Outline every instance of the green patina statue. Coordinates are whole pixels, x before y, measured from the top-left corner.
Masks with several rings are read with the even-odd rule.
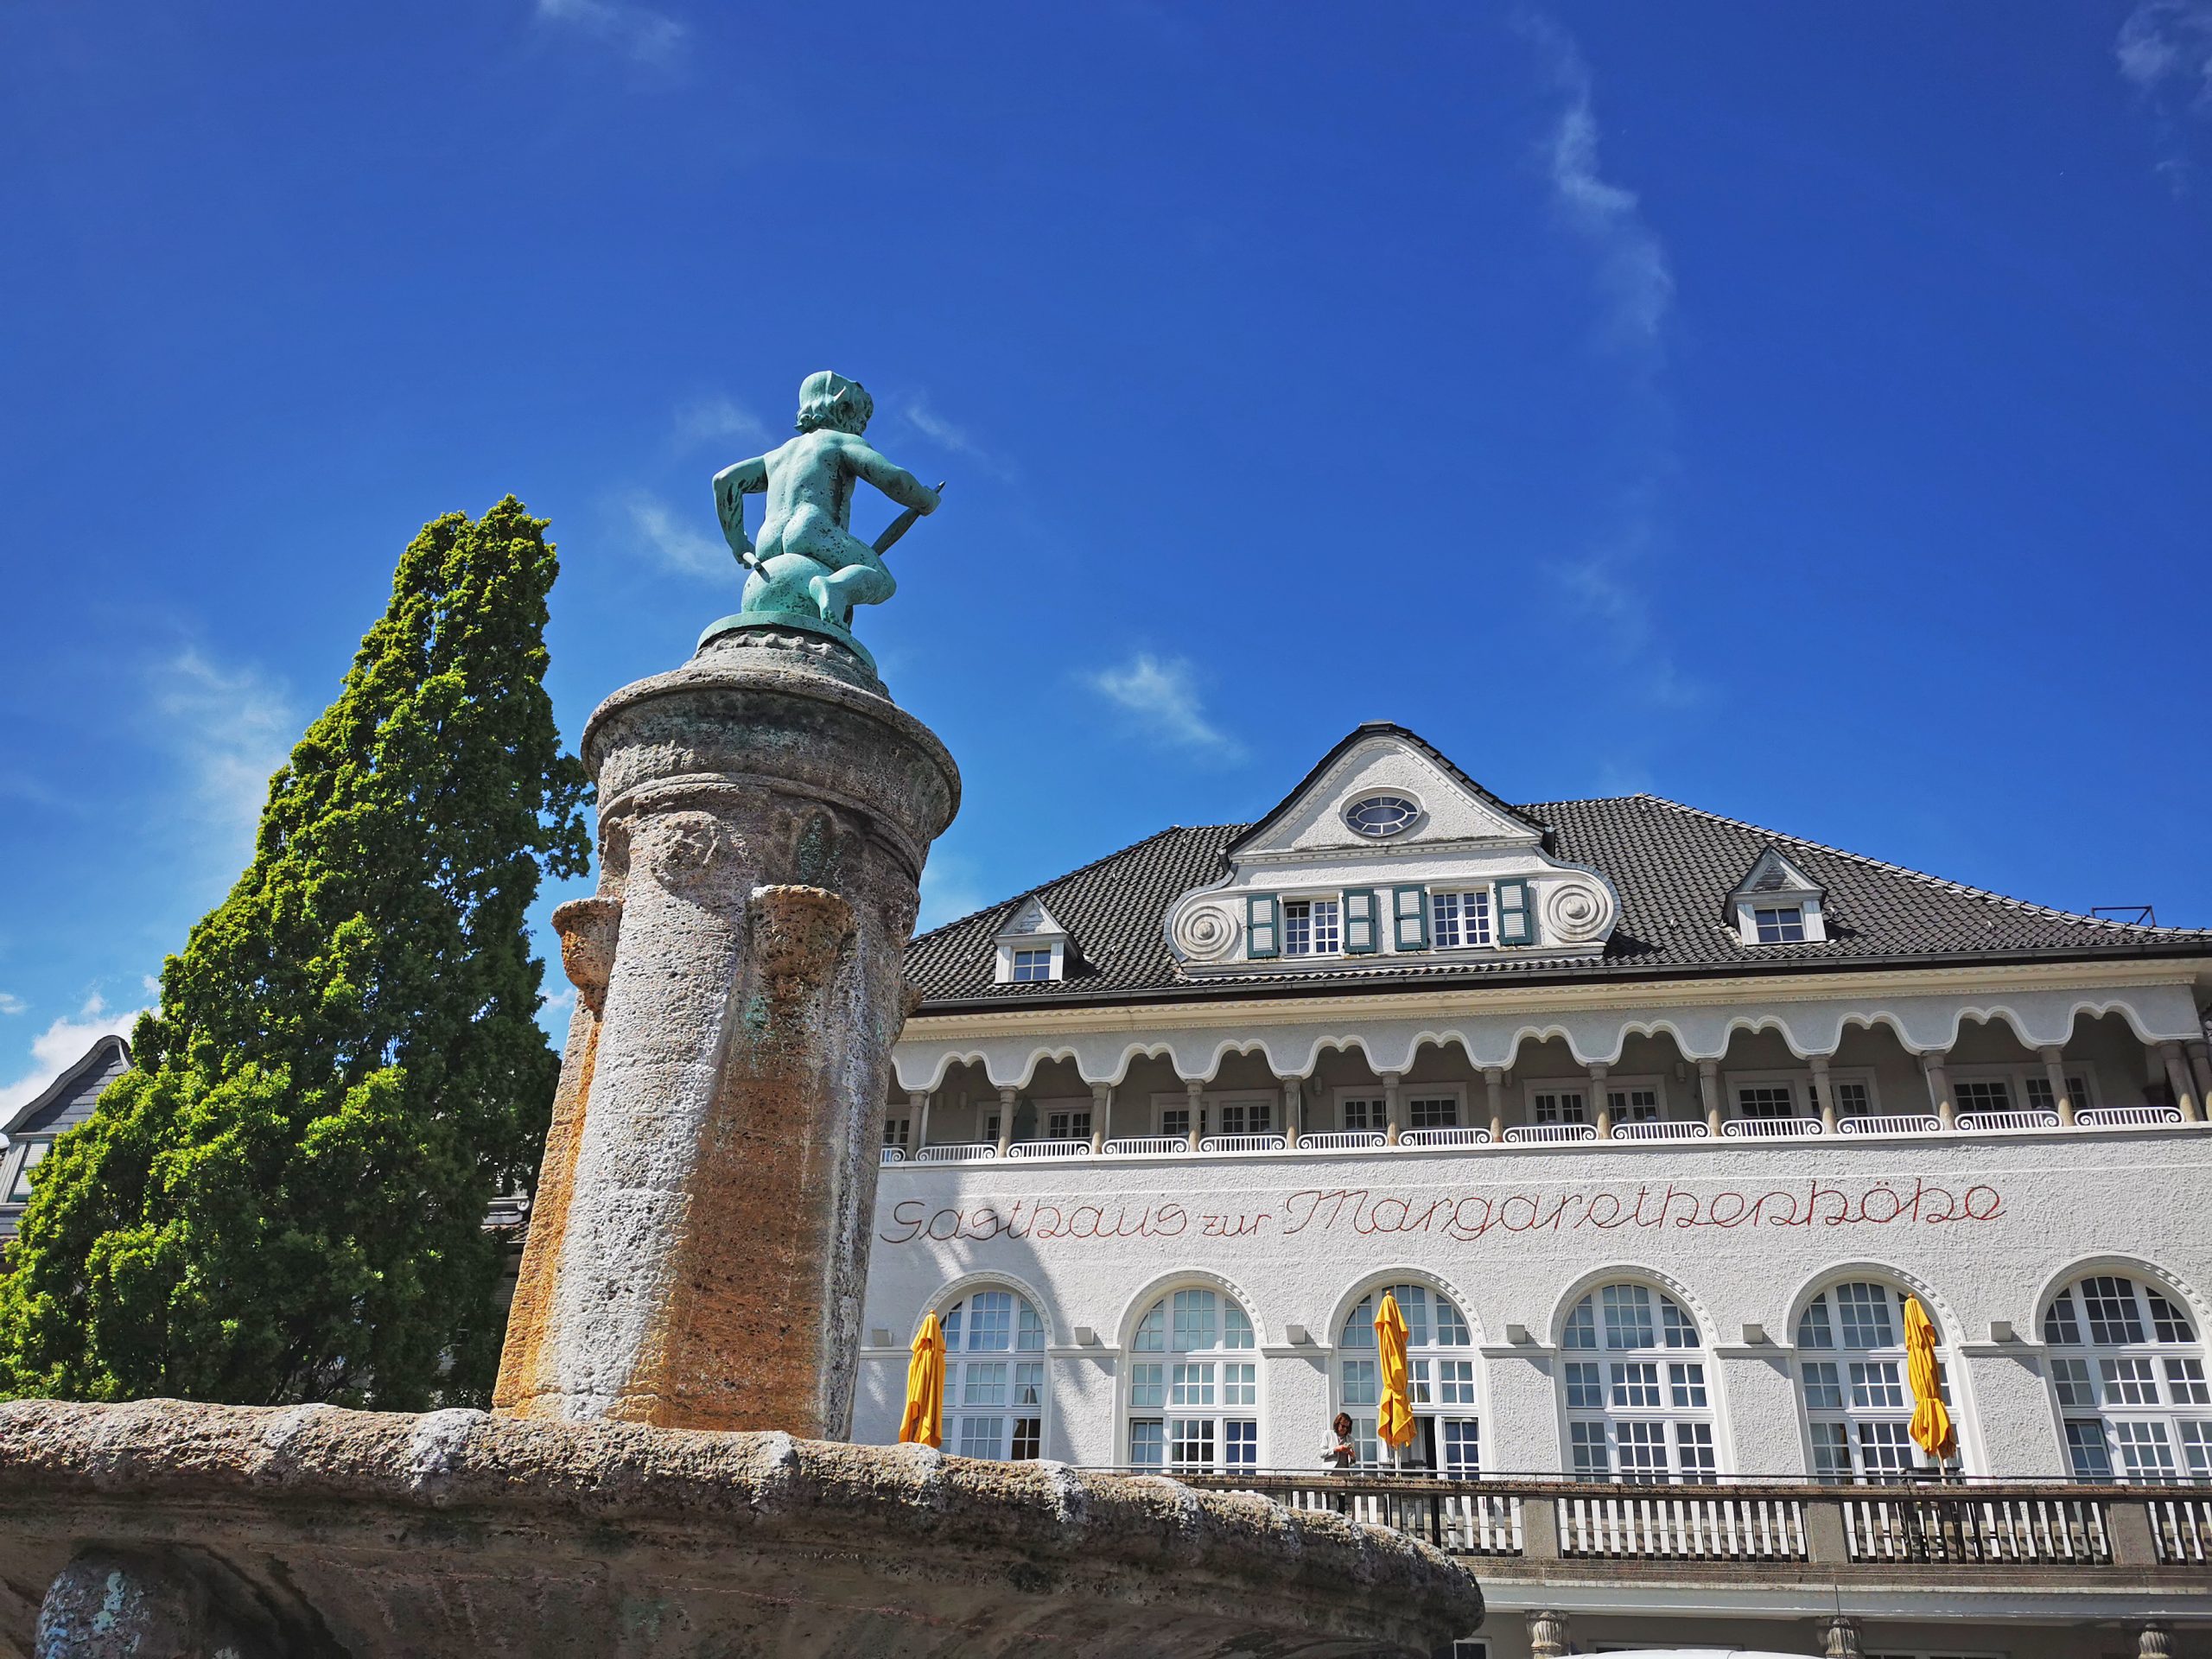
[[[741,613],[710,626],[709,637],[737,627],[786,626],[836,639],[868,658],[849,631],[854,606],[882,603],[897,586],[881,556],[919,517],[936,511],[943,485],[933,490],[884,457],[862,437],[874,410],[873,400],[861,385],[825,370],[809,375],[802,384],[796,436],[768,454],[727,467],[713,478],[717,514],[733,552],[748,570]],[[863,478],[907,510],[871,545],[854,536],[849,529],[855,481]],[[765,493],[766,508],[757,547],[745,530],[743,498]]]

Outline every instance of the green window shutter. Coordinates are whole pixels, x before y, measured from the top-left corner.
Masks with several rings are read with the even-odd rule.
[[[1371,954],[1379,951],[1378,894],[1373,890],[1347,890],[1343,894],[1344,947],[1347,954]]]
[[[1427,889],[1421,886],[1401,886],[1394,888],[1395,948],[1401,952],[1427,950],[1429,942]]]
[[[1533,945],[1537,941],[1530,884],[1524,879],[1503,880],[1497,883],[1497,940],[1501,945]]]
[[[1247,897],[1247,957],[1250,959],[1274,958],[1280,956],[1280,913],[1278,899],[1273,894],[1252,893]]]

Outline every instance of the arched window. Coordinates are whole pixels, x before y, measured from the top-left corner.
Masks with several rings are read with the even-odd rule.
[[[1128,1459],[1131,1465],[1192,1469],[1249,1468],[1258,1464],[1258,1370],[1254,1325],[1236,1301],[1210,1289],[1194,1287],[1174,1290],[1151,1305],[1139,1321],[1133,1341],[1129,1375]]]
[[[1578,1302],[1568,1317],[1561,1344],[1572,1471],[1580,1478],[1640,1482],[1712,1481],[1716,1466],[1710,1394],[1697,1326],[1672,1298],[1637,1283],[1605,1285]]]
[[[969,1458],[1028,1460],[1040,1457],[1044,1435],[1046,1327],[1039,1313],[1025,1298],[1006,1290],[979,1290],[955,1304],[943,1319],[947,1365],[944,1396],[945,1449]]]
[[[2052,1351],[2050,1370],[2072,1470],[2079,1479],[2154,1483],[2212,1478],[2212,1387],[2208,1387],[2203,1346],[2189,1314],[2161,1292],[2126,1276],[2102,1274],[2084,1278],[2057,1294],[2044,1315],[2044,1339]]]
[[[1904,1333],[1904,1291],[1877,1282],[1854,1281],[1834,1285],[1815,1296],[1800,1319],[1796,1333],[1801,1395],[1810,1433],[1815,1477],[1831,1480],[1895,1480],[1928,1464],[1908,1432],[1916,1405],[1910,1386]]]
[[[1400,1284],[1370,1291],[1347,1316],[1338,1337],[1340,1408],[1354,1418],[1356,1441],[1363,1464],[1387,1462],[1389,1457],[1375,1433],[1380,1383],[1374,1317],[1385,1290],[1395,1297],[1408,1327],[1408,1390],[1417,1424],[1415,1437],[1402,1454],[1404,1465],[1472,1476],[1480,1469],[1476,1365],[1469,1325],[1461,1311],[1443,1294],[1419,1285]]]

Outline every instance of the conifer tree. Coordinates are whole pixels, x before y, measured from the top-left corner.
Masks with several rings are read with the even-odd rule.
[[[159,1007],[137,1024],[130,1068],[43,1164],[0,1289],[0,1390],[95,1399],[161,1395],[246,1403],[320,1400],[397,1409],[483,1401],[497,1363],[502,1244],[483,1227],[494,1193],[534,1175],[558,1065],[535,1020],[543,976],[524,926],[542,874],[580,874],[588,856],[583,771],[561,747],[544,685],[546,600],[558,568],[542,522],[510,496],[474,522],[456,512],[428,524],[400,560],[387,613],[365,636],[340,693],[272,779],[250,868],[163,969]]]

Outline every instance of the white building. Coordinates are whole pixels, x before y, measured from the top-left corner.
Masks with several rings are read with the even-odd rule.
[[[954,1349],[944,1424],[947,1451],[1146,1467],[1325,1503],[1348,1502],[1468,1552],[1495,1611],[1469,1653],[1713,1644],[1904,1655],[2212,1654],[2212,1242],[2204,1007],[2212,995],[2212,933],[2113,924],[2022,903],[1644,796],[1510,807],[1402,727],[1357,729],[1257,824],[1173,829],[913,942],[908,971],[923,997],[899,1043],[876,1216],[855,1438],[895,1439],[909,1340],[925,1312],[944,1315]],[[1363,1476],[1367,1496],[1325,1490],[1319,1455],[1340,1407],[1373,1451],[1373,1305],[1393,1287],[1413,1325],[1420,1476]],[[1942,1492],[1913,1488],[1900,1317],[1909,1294],[1935,1319],[1961,1453]]]

